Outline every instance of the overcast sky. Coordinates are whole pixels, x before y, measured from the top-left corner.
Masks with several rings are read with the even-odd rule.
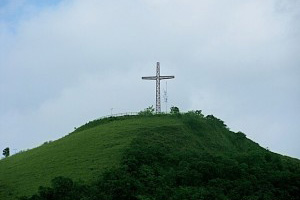
[[[10,146],[12,153],[37,146],[46,141],[60,138],[86,122],[111,113],[117,113],[138,111],[155,104],[155,81],[141,81],[141,76],[155,75],[155,63],[161,61],[161,75],[175,75],[175,79],[168,81],[169,106],[176,105],[183,111],[201,109],[205,115],[212,114],[221,119],[234,131],[242,131],[251,139],[274,152],[300,158],[300,44],[300,0],[162,0],[58,0],[52,1],[30,0],[0,0],[0,150]],[[165,80],[160,87],[165,88]]]

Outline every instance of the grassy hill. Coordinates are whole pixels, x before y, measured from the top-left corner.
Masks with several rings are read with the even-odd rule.
[[[248,139],[241,132],[235,133],[229,130],[222,121],[210,115],[205,117],[198,113],[189,113],[182,115],[130,116],[104,119],[90,122],[63,138],[36,148],[10,157],[0,161],[0,200],[13,199],[18,196],[35,194],[39,186],[50,186],[50,181],[55,177],[61,176],[68,177],[76,181],[82,180],[94,190],[101,199],[240,199],[244,197],[251,199],[272,199],[275,195],[278,199],[291,198],[296,199],[300,191],[300,164],[299,160],[286,157],[270,152]]]
[[[105,170],[119,165],[123,151],[131,142],[133,138],[137,137],[139,130],[162,126],[172,125],[180,122],[176,119],[167,118],[163,120],[160,118],[142,118],[133,116],[128,119],[125,117],[120,117],[111,121],[107,119],[92,122],[79,128],[74,132],[54,142],[48,143],[34,149],[14,155],[0,161],[0,199],[9,199],[13,196],[33,194],[40,185],[49,185],[51,179],[57,176],[64,176],[87,181],[93,180],[101,174]]]

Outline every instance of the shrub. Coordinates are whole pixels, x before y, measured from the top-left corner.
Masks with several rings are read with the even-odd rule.
[[[154,115],[155,110],[154,110],[153,106],[149,106],[148,108],[144,109],[144,110],[139,112],[138,115],[149,116]]]

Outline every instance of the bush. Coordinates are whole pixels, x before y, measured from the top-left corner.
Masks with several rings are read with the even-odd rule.
[[[10,155],[10,151],[9,147],[8,147],[3,150],[3,154],[6,158],[7,157]]]
[[[139,112],[138,115],[149,116],[154,115],[155,110],[154,110],[153,106],[151,106],[147,108],[142,111]]]
[[[91,192],[88,186],[81,183],[75,182],[72,179],[63,177],[55,177],[51,182],[51,187],[39,187],[38,192],[37,194],[30,197],[21,197],[18,199],[23,200],[80,200],[92,193]]]
[[[170,109],[170,113],[176,115],[180,114],[179,108],[174,106],[173,105]]]

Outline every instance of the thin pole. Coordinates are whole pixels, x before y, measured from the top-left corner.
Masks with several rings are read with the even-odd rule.
[[[166,114],[168,110],[168,102],[167,89],[167,82],[166,80],[166,85],[165,98],[165,102],[166,106],[165,104],[166,108]]]
[[[161,111],[160,90],[160,64],[161,63],[157,62],[156,73],[156,113],[160,113]]]

